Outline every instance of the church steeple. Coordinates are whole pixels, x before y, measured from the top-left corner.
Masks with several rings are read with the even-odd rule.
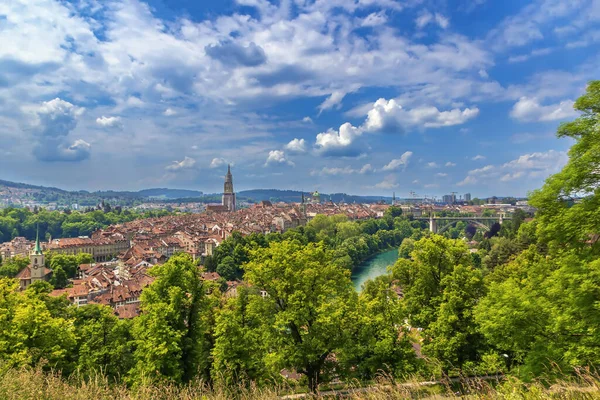
[[[41,255],[42,253],[42,252],[39,240],[39,223],[36,230],[36,239],[35,246],[33,252],[33,254],[37,255]]]

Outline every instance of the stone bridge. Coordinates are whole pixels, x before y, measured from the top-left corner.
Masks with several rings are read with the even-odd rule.
[[[490,222],[497,222],[502,224],[504,220],[509,220],[512,218],[501,213],[499,216],[488,217],[466,216],[438,217],[432,214],[427,217],[416,217],[415,220],[425,220],[429,221],[429,228],[432,233],[442,233],[454,225],[459,221],[470,223],[487,231],[490,231]],[[448,222],[442,226],[440,230],[439,222]]]

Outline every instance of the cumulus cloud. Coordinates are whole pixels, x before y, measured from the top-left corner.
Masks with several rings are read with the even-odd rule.
[[[456,166],[456,163],[454,163],[449,161],[445,163],[445,166],[448,167],[452,167]]]
[[[500,165],[487,165],[481,168],[471,170],[463,180],[456,185],[463,186],[476,184],[482,181],[488,181],[492,182],[497,181],[506,182],[525,177],[530,178],[537,178],[547,176],[560,170],[568,160],[567,152],[550,150],[546,152],[537,152],[523,155],[516,159]]]
[[[448,176],[448,174],[446,173],[439,172],[441,173],[436,173],[435,176],[438,177],[444,177]]]
[[[285,149],[291,153],[297,153],[295,154],[305,153],[306,151],[306,146],[305,141],[304,139],[300,139],[294,138],[294,139],[290,141],[286,146],[285,144]]]
[[[439,168],[439,165],[435,162],[428,162],[426,165],[427,168]]]
[[[302,122],[307,123],[313,123],[313,121],[309,116],[305,116],[302,120]]]
[[[205,46],[205,51],[208,56],[223,63],[223,64],[237,66],[254,67],[265,63],[267,59],[265,52],[261,47],[252,42],[247,47],[233,42],[223,42],[218,44]]]
[[[177,111],[172,108],[168,108],[162,113],[166,116],[172,116],[177,114]]]
[[[96,123],[102,127],[109,128],[121,127],[121,118],[117,116],[108,117],[104,116],[103,116],[96,118]]]
[[[47,162],[64,161],[72,162],[79,161],[89,158],[91,150],[91,145],[80,138],[70,144],[67,138],[68,134],[77,126],[78,118],[84,113],[84,108],[81,108],[59,98],[54,99],[43,103],[33,111],[35,117],[34,128],[36,143],[34,144],[33,153],[38,160]]]
[[[294,163],[286,158],[286,156],[284,152],[280,150],[274,150],[270,151],[264,166],[283,165],[295,166],[294,165]]]
[[[486,157],[482,155],[477,155],[471,158],[473,161],[477,161],[486,159]]]
[[[538,121],[551,121],[569,118],[578,116],[577,112],[573,108],[574,101],[566,100],[559,103],[545,106],[541,105],[536,98],[521,97],[517,103],[516,102],[510,113],[511,117],[518,120],[527,122]]]
[[[396,100],[392,99],[388,100],[380,98],[375,103],[367,115],[367,119],[364,125],[366,130],[371,131],[384,131],[415,128],[438,128],[463,124],[478,115],[479,111],[478,107],[472,108],[466,108],[462,110],[457,108],[446,111],[441,111],[436,107],[421,107],[408,110],[404,109]]]
[[[189,157],[185,156],[183,160],[181,161],[173,161],[173,164],[166,166],[165,169],[172,171],[178,171],[182,170],[191,169],[196,164],[196,160],[193,159]]]
[[[359,155],[362,150],[355,145],[355,140],[363,134],[362,130],[349,123],[345,123],[339,127],[338,131],[331,129],[326,132],[319,133],[316,137],[315,147],[320,154],[327,156],[346,156],[350,157]]]
[[[408,164],[411,157],[413,153],[410,151],[406,151],[408,152],[403,153],[400,158],[391,160],[391,161],[381,169],[384,171],[395,171],[399,169],[405,169]]]

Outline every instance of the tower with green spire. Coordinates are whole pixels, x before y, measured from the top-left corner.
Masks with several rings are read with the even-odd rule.
[[[36,236],[36,240],[34,248],[30,254],[31,281],[32,282],[45,279],[45,258],[43,253],[41,247],[39,239],[39,224],[38,226]]]

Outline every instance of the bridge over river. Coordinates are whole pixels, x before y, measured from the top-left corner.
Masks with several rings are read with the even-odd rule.
[[[429,221],[429,230],[434,233],[442,233],[454,225],[459,221],[470,223],[489,232],[491,224],[497,222],[502,224],[504,220],[509,220],[512,218],[503,214],[496,216],[489,217],[475,216],[464,216],[442,217],[431,215],[423,217],[415,217],[416,220],[425,220]],[[439,222],[445,223],[443,225]]]

